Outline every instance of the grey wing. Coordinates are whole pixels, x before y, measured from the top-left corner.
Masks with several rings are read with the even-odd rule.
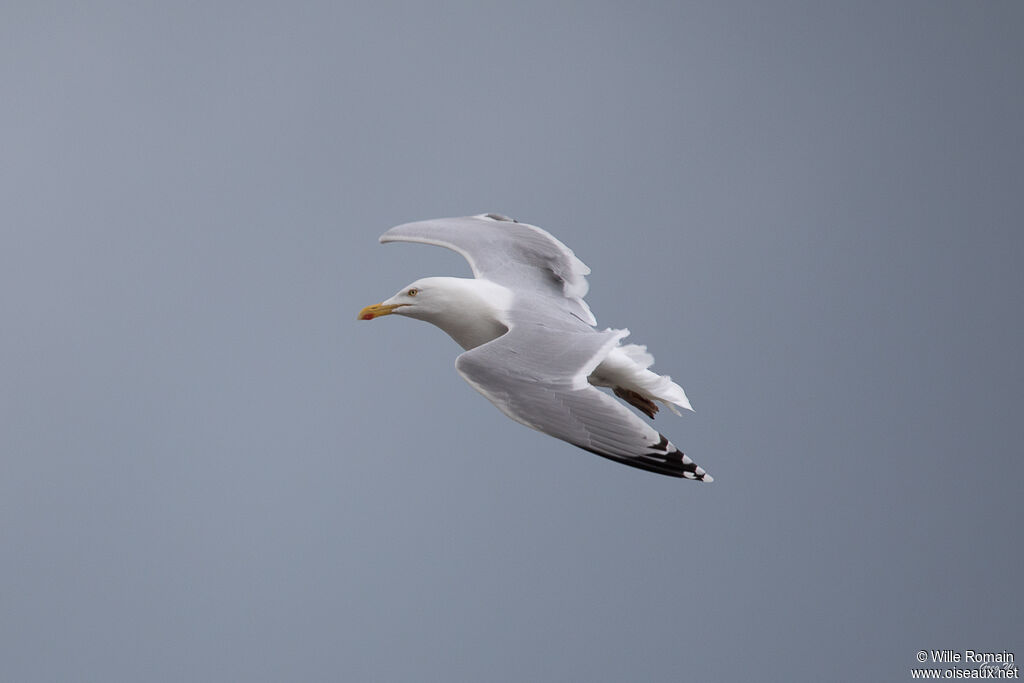
[[[475,276],[518,290],[531,290],[560,300],[559,305],[591,326],[597,323],[583,298],[589,289],[585,276],[591,271],[571,250],[543,229],[494,214],[436,219],[403,224],[392,228],[379,237],[382,243],[401,241],[429,244],[449,248],[461,254],[469,263]]]
[[[631,466],[666,475],[710,482],[712,478],[661,434],[652,428],[618,400],[589,384],[585,378],[624,334],[620,331],[569,333],[534,329],[514,328],[504,336],[460,355],[455,364],[462,377],[511,419],[601,456]]]

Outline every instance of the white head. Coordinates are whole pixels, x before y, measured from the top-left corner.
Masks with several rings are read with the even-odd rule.
[[[472,348],[503,334],[509,328],[504,322],[511,299],[511,292],[505,288],[487,281],[470,278],[438,277],[428,277],[417,280],[403,288],[392,297],[380,303],[365,307],[358,314],[359,320],[371,320],[378,317],[395,314],[430,322],[446,332],[465,348]]]
[[[419,279],[403,288],[392,297],[380,303],[365,307],[358,314],[359,320],[368,320],[387,315],[396,314],[431,322],[458,302],[453,300],[451,288],[442,281],[456,279],[451,278],[427,277]]]

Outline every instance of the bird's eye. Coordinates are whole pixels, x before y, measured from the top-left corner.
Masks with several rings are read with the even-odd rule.
[[[413,289],[408,290],[407,295],[411,297],[415,297],[418,293],[418,290],[415,288],[411,288]]]

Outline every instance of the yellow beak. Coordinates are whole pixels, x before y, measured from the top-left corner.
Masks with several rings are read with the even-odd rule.
[[[393,313],[395,309],[408,304],[386,304],[380,303],[365,307],[358,313],[358,319],[363,320],[371,320],[377,317],[388,315]]]

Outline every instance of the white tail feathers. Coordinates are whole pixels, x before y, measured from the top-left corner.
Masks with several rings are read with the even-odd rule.
[[[599,386],[603,386],[635,393],[651,401],[657,401],[667,405],[676,415],[681,415],[679,408],[693,410],[684,390],[667,375],[663,376],[649,370],[654,361],[653,356],[648,353],[645,346],[632,344],[614,347],[589,376],[590,383]]]
[[[642,345],[632,344],[626,344],[619,349],[629,358],[643,369],[649,368],[654,362],[654,356],[647,352],[647,347]]]

